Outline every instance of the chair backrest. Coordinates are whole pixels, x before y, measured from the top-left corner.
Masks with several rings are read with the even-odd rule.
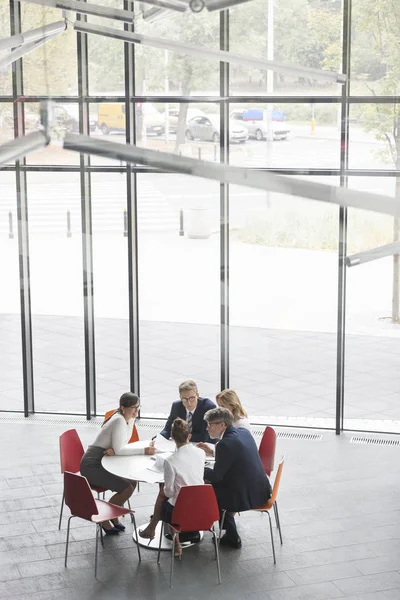
[[[136,424],[134,424],[131,437],[128,443],[131,443],[139,441],[139,437],[138,432],[136,426]],[[110,410],[105,413],[105,420],[107,419],[117,412],[116,408],[112,410]]]
[[[91,521],[91,516],[99,513],[87,479],[81,475],[80,475],[66,471],[64,473],[64,481],[65,503],[70,510],[72,515]]]
[[[271,426],[267,426],[264,432],[260,445],[259,450],[259,454],[265,473],[270,476],[274,468],[274,463],[276,443],[276,434],[275,430]]]
[[[180,489],[173,511],[171,518],[171,526],[178,525],[181,531],[203,531],[211,529],[212,525],[219,519],[219,510],[218,505],[213,487],[208,484],[199,485],[185,486]]]
[[[80,464],[82,457],[84,454],[84,448],[77,432],[74,428],[63,433],[59,438],[60,448],[60,454],[61,474],[66,471],[75,472],[80,472]]]
[[[273,504],[276,500],[278,493],[280,482],[282,472],[284,463],[285,457],[283,456],[279,464],[277,472],[275,479],[270,502]]]

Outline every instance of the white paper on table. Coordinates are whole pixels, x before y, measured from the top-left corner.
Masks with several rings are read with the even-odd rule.
[[[168,440],[159,434],[155,437],[154,444],[155,449],[159,452],[168,452],[172,453],[176,450],[176,446],[174,441],[170,440]]]
[[[164,465],[165,459],[171,455],[173,453],[164,453],[156,455],[155,460],[148,468],[148,470],[155,471],[159,473],[163,473],[164,469]]]

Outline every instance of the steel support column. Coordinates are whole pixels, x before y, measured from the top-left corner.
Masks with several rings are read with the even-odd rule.
[[[336,419],[335,426],[336,434],[339,435],[343,429],[344,399],[345,348],[346,281],[346,266],[345,262],[347,251],[347,207],[341,206],[339,210],[339,235],[338,258],[338,302],[337,325],[337,353],[336,376]],[[344,0],[343,15],[343,73],[347,75],[347,80],[342,89],[341,108],[341,135],[340,158],[340,187],[347,187],[348,183],[347,171],[348,165],[349,121],[349,98],[351,27],[351,0]]]
[[[85,374],[86,390],[86,419],[96,415],[96,383],[94,318],[93,255],[92,224],[91,197],[91,175],[88,169],[90,165],[90,156],[81,154],[80,159],[81,216],[82,228],[83,289],[84,313]],[[86,99],[89,93],[88,74],[88,45],[87,34],[77,33],[78,86],[80,133],[89,136],[89,105]],[[77,20],[87,18],[77,14]]]
[[[230,348],[229,341],[229,184],[221,182],[220,187],[220,361],[221,369],[220,374],[221,390],[229,388],[229,352]],[[229,102],[225,100],[220,104],[220,164],[229,164]],[[220,12],[220,49],[229,51],[229,10]],[[229,63],[220,62],[220,96],[225,97],[229,96]]]
[[[23,158],[15,161],[18,226],[19,263],[21,321],[23,379],[24,405],[24,413],[27,418],[34,411],[33,349],[30,282],[29,244],[28,219],[27,176],[22,167],[27,161]],[[23,97],[23,72],[22,59],[13,62],[12,69],[13,103],[14,131],[14,137],[24,136],[25,132],[24,104],[18,100]],[[10,13],[11,35],[21,34],[21,7],[19,2],[15,0],[10,0]]]
[[[137,195],[137,174],[132,164],[127,164],[126,178],[127,190],[128,263],[129,297],[129,331],[130,353],[130,390],[140,396],[140,364],[139,341],[139,316],[138,255]],[[135,48],[133,44],[124,43],[125,77],[125,103],[126,125],[126,144],[136,144],[136,107],[133,97],[135,93]],[[133,2],[124,1],[124,10],[134,10]],[[123,28],[127,31],[134,31],[134,25],[125,24]]]

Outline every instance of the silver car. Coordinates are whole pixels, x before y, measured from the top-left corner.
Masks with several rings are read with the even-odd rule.
[[[243,109],[231,111],[230,118],[243,125],[248,131],[249,137],[254,138],[258,141],[266,139],[268,131],[268,114],[266,110],[260,109],[256,109],[252,111]],[[274,113],[272,113],[272,117],[270,124],[273,140],[286,140],[290,133],[290,128],[286,122],[282,118],[278,120],[274,120]],[[256,118],[251,118],[250,112],[259,113]],[[246,118],[246,113],[248,113],[250,118]]]
[[[218,116],[196,116],[188,121],[186,128],[186,139],[190,141],[196,139],[204,141],[211,141],[215,143],[219,143],[220,135],[219,120]],[[249,135],[247,129],[242,125],[230,119],[229,126],[229,143],[243,143],[247,140]]]

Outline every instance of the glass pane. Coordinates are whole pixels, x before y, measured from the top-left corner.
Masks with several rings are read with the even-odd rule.
[[[44,95],[48,96],[55,95],[76,95],[78,90],[77,83],[76,34],[70,22],[67,30],[23,57],[24,91],[25,95]],[[22,32],[62,20],[62,14],[59,10],[47,7],[21,3]]]
[[[95,330],[97,413],[103,415],[108,410],[118,405],[118,400],[122,393],[130,390],[129,315],[128,252],[125,222],[127,205],[126,194],[126,178],[123,174],[93,174],[91,181],[93,228]]]
[[[400,88],[400,76],[398,66],[400,62],[399,32],[400,6],[398,2],[388,2],[378,3],[373,0],[352,0],[352,7],[351,72],[351,93],[357,95],[398,95]]]
[[[28,155],[26,159],[28,165],[79,165],[80,157],[79,153],[62,149],[64,136],[68,132],[79,133],[79,109],[77,103],[59,103],[57,102],[53,104],[53,124],[51,130],[51,134],[52,140],[50,145],[42,149]],[[25,126],[27,132],[38,129],[40,121],[39,110],[39,103],[25,103]]]
[[[0,39],[10,37],[10,12],[9,3],[3,1],[0,5]],[[12,67],[10,66],[4,69],[0,70],[0,95],[12,95]]]
[[[88,34],[89,91],[90,95],[119,96],[125,96],[124,77],[124,42],[100,35],[92,35]],[[88,20],[92,24],[120,29],[123,28],[123,23],[110,19],[97,18],[89,15]],[[117,6],[114,0],[101,1],[101,4],[113,8],[122,8],[123,3],[121,1]],[[96,0],[96,5],[100,3]]]
[[[13,107],[12,103],[0,103],[0,145],[9,141],[13,139],[14,135],[14,118]]]
[[[288,65],[307,67],[336,72],[340,72],[341,58],[341,35],[342,13],[341,2],[328,2],[297,0],[289,3],[285,0],[255,0],[230,9],[229,27],[230,33],[230,41],[229,48],[231,52],[249,57],[272,60]],[[254,96],[259,95],[337,95],[341,90],[340,85],[310,77],[264,71],[249,68],[232,64],[230,74],[230,95]]]
[[[136,124],[137,146],[149,149],[175,153],[193,158],[199,158],[203,160],[219,161],[219,105],[213,103],[209,104],[187,103],[167,103],[137,102],[136,107]],[[92,131],[93,137],[108,136],[103,139],[126,144],[126,125],[125,104],[121,102],[106,102],[93,105],[93,120],[96,121],[95,106],[97,106],[97,128]],[[91,157],[91,165],[120,165],[119,161],[107,158],[97,157]]]
[[[346,341],[345,364],[344,427],[348,429],[400,432],[400,410],[398,401],[400,382],[398,363],[400,348],[399,289],[399,267],[398,258],[391,256],[356,265],[347,269]],[[399,239],[399,223],[392,217],[362,210],[349,209],[348,222],[348,251],[349,255],[387,244]],[[390,178],[361,178],[355,177],[350,179],[349,184],[353,189],[377,192],[392,196],[400,197],[400,179]]]
[[[230,196],[231,229],[230,242],[230,331],[231,387],[236,390],[249,414],[264,423],[307,425],[334,427],[335,401],[337,294],[338,207],[273,193],[232,186]],[[315,178],[319,183],[338,184],[337,178]]]
[[[207,60],[185,53],[174,52],[143,45],[136,45],[135,54],[137,86],[136,93],[146,95],[158,94],[183,95],[219,95],[219,60]],[[176,12],[171,13],[164,19],[152,22],[139,19],[135,25],[135,29],[142,34],[169,39],[196,47],[203,47],[217,50],[219,46],[219,12],[211,13],[204,11],[199,14],[186,13],[182,15]],[[152,7],[142,4],[146,13]]]
[[[82,248],[79,174],[67,173],[27,173],[29,217],[31,289],[35,396],[35,411],[84,413],[86,408],[85,397],[85,372],[82,282]]]
[[[261,104],[232,104],[230,111],[230,163],[238,166],[292,168],[338,168],[340,161],[340,106],[336,104]],[[246,131],[249,138],[245,142]]]
[[[220,383],[219,342],[220,293],[219,244],[219,185],[182,175],[140,174],[138,178],[139,272],[139,291],[141,394],[143,410],[146,414],[168,412],[171,403],[178,398],[178,385],[185,379],[193,379],[197,382],[200,396],[214,398]],[[179,234],[179,218],[180,208],[183,212],[183,235]]]
[[[399,124],[400,120],[400,104],[376,104],[362,104],[350,105],[349,150],[349,167],[365,169],[387,169],[400,168]]]
[[[22,345],[21,338],[20,303],[19,258],[17,220],[16,193],[15,173],[0,171],[0,250],[2,258],[0,262],[0,279],[1,283],[0,304],[0,410],[22,411],[24,409],[23,402]]]

